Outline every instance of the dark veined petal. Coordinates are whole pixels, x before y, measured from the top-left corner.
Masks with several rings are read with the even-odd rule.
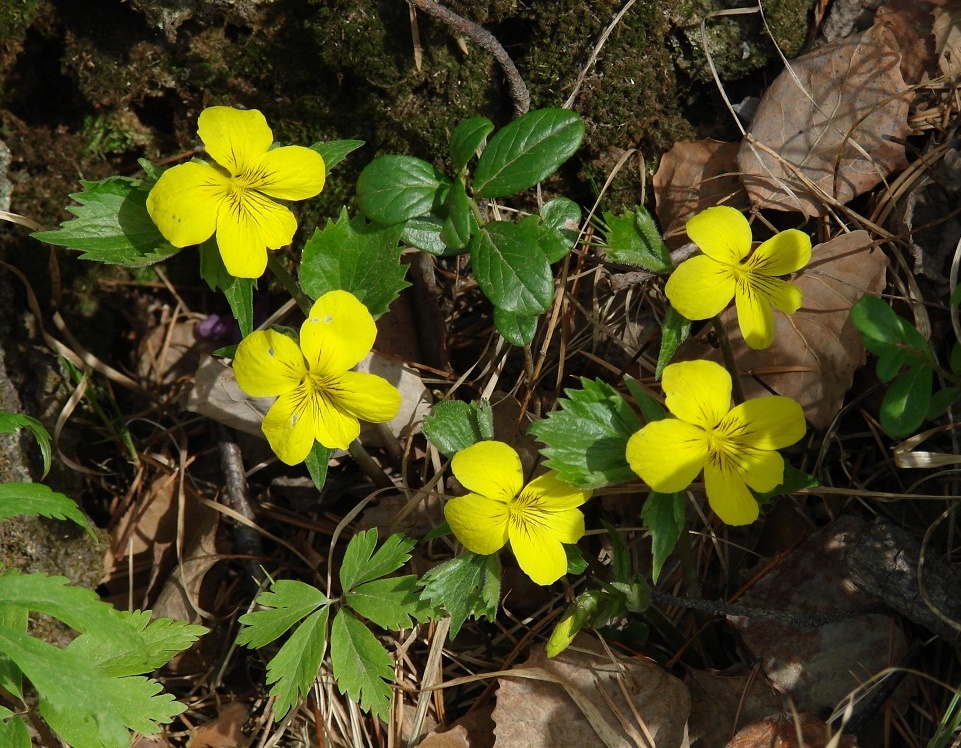
[[[525,515],[517,516],[516,512],[510,518],[508,530],[511,546],[520,567],[537,585],[550,585],[567,572],[567,557],[562,545],[561,537],[581,537],[584,532],[584,524],[583,515],[575,509],[551,515],[552,524],[543,524]]]
[[[401,403],[401,395],[397,388],[385,379],[379,376],[363,372],[349,371],[325,381],[324,388],[337,408],[364,421],[372,423],[380,423],[392,420],[398,414]]]
[[[497,551],[505,545],[508,539],[508,509],[505,503],[483,496],[471,493],[448,501],[444,507],[445,518],[459,541],[470,551],[483,555],[488,555]]]
[[[796,229],[789,229],[778,233],[761,244],[744,264],[745,270],[770,276],[780,276],[798,271],[810,262],[812,251],[811,239],[808,235]]]
[[[747,401],[733,408],[718,426],[717,432],[748,446],[765,450],[779,449],[792,445],[801,439],[807,430],[803,410],[799,403],[791,398],[780,396],[769,396]]]
[[[267,412],[262,425],[262,430],[272,449],[281,461],[289,465],[299,464],[306,459],[312,448],[315,440],[314,429],[314,412],[308,387],[302,386],[294,390],[282,394]]]
[[[217,243],[227,271],[236,278],[258,278],[263,274],[267,263],[267,248],[277,249],[290,243],[296,230],[296,220],[289,209],[251,190],[232,189],[220,206],[217,223]]]
[[[708,430],[713,429],[729,411],[731,406],[732,381],[730,375],[724,367],[712,361],[697,360],[681,362],[667,366],[663,372],[662,383],[666,404],[669,411],[682,420]]]
[[[705,488],[710,506],[724,523],[733,526],[747,525],[755,521],[759,515],[759,508],[756,500],[749,490],[743,478],[736,470],[720,468],[710,462],[705,468]]]
[[[669,418],[647,424],[629,439],[626,449],[626,459],[632,470],[655,491],[670,493],[684,489],[695,479],[705,464],[708,452],[707,433],[699,427],[677,419]]]
[[[321,192],[325,182],[325,165],[322,156],[317,152],[303,146],[284,146],[268,151],[258,158],[253,160],[241,176],[249,186],[277,199],[290,200],[303,200],[314,196]]]

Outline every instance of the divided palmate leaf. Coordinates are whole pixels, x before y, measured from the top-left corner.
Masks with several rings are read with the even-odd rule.
[[[277,580],[268,591],[263,592],[258,596],[257,603],[266,609],[246,613],[239,618],[239,622],[244,625],[237,638],[238,643],[252,648],[259,649],[274,641],[293,628],[295,624],[319,608],[328,604],[328,598],[315,587],[296,580]]]
[[[253,291],[256,285],[256,279],[234,277],[226,269],[215,237],[211,237],[199,246],[200,262],[200,274],[212,291],[222,290],[243,337],[248,336],[253,330]]]
[[[548,458],[544,464],[558,472],[561,479],[578,488],[595,488],[628,481],[636,477],[626,461],[625,453],[627,441],[643,424],[625,400],[614,388],[602,381],[584,378],[581,390],[565,389],[566,398],[559,399],[560,410],[550,413],[546,419],[532,424],[527,431],[547,445],[541,452]]]
[[[394,680],[393,660],[387,651],[363,623],[342,608],[334,618],[330,633],[331,661],[339,692],[346,694],[364,710],[384,720],[388,719],[392,692],[390,685]]]
[[[292,708],[298,705],[301,699],[306,696],[318,674],[326,650],[327,640],[327,627],[330,610],[329,606],[325,605],[310,615],[301,623],[268,664],[266,682],[272,685],[270,694],[276,698],[275,707],[275,719],[280,720]]]
[[[672,270],[670,253],[663,240],[649,213],[642,206],[636,206],[634,211],[627,211],[619,216],[609,212],[604,212],[605,232],[605,254],[610,261],[638,266],[655,273],[663,273]]]
[[[404,279],[407,267],[400,262],[401,248],[398,244],[403,227],[399,224],[388,226],[369,223],[362,215],[349,219],[345,208],[336,221],[329,221],[323,230],[316,230],[304,246],[300,271],[300,282],[306,292],[315,299],[332,290],[345,290],[356,296],[375,317],[385,313],[389,305],[408,284]]]
[[[569,110],[552,108],[532,111],[511,122],[493,136],[479,159],[474,176],[474,190],[477,197],[489,198],[504,197],[532,187],[554,172],[577,151],[584,136],[584,125],[577,114]]]
[[[423,622],[429,619],[431,610],[427,602],[421,599],[417,585],[417,575],[407,575],[373,580],[357,586],[345,595],[345,604],[357,613],[381,628],[392,630],[408,629],[413,627],[414,621]]]
[[[146,211],[146,199],[151,185],[138,180],[120,177],[114,177],[98,182],[81,181],[84,192],[69,195],[80,205],[66,207],[76,217],[63,223],[58,230],[38,232],[31,235],[41,241],[82,251],[81,259],[134,267],[154,264],[180,251],[165,240]]]
[[[497,554],[481,555],[467,551],[427,572],[419,582],[423,587],[423,596],[430,599],[435,607],[443,607],[451,617],[450,638],[452,641],[470,615],[477,619],[485,616],[491,621],[496,617],[500,593],[500,572]]]
[[[334,141],[313,143],[309,148],[320,154],[324,160],[325,171],[329,174],[331,170],[345,159],[347,155],[363,146],[365,142],[361,140],[338,140]]]
[[[47,485],[36,483],[0,483],[0,521],[17,515],[42,516],[57,519],[69,519],[83,528],[96,540],[97,534],[75,502],[63,494],[52,491]]]
[[[388,537],[377,551],[373,552],[379,536],[375,527],[357,534],[351,539],[344,554],[340,574],[341,588],[346,594],[363,583],[386,576],[395,571],[405,564],[410,558],[410,550],[416,545],[416,541],[399,534],[394,534]]]
[[[475,278],[481,289],[496,307],[521,315],[536,315],[548,309],[553,299],[554,279],[548,259],[537,243],[540,233],[537,216],[529,216],[519,223],[496,221],[487,224],[474,234],[470,242],[472,265]]]
[[[446,176],[429,163],[415,157],[400,155],[388,155],[374,159],[360,174],[357,185],[357,195],[359,207],[368,218],[382,224],[393,224],[430,213],[442,204],[444,195],[450,183]]]
[[[485,400],[468,403],[461,401],[450,400],[436,403],[433,408],[434,414],[425,418],[422,426],[425,435],[438,450],[447,457],[451,457],[456,453],[480,441],[493,439],[493,415],[489,402]]]
[[[0,433],[14,433],[21,428],[27,428],[34,437],[41,451],[44,468],[43,477],[49,472],[51,460],[51,439],[49,434],[40,422],[27,415],[5,411],[0,411]]]
[[[449,144],[449,152],[454,167],[454,171],[458,173],[465,168],[469,161],[483,144],[487,137],[494,129],[493,123],[485,117],[475,117],[459,123],[452,132]]]

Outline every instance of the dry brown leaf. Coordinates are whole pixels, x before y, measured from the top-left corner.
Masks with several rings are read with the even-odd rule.
[[[876,11],[874,25],[884,24],[897,39],[897,47],[902,55],[900,65],[903,78],[908,84],[914,84],[937,76],[937,60],[935,39],[932,35],[932,28],[934,20],[934,6],[921,0],[889,0]]]
[[[729,334],[735,358],[739,366],[744,394],[749,399],[773,392],[796,399],[804,409],[807,420],[817,429],[825,429],[839,412],[856,370],[864,361],[864,351],[860,336],[850,319],[851,306],[865,294],[879,294],[884,287],[887,260],[880,250],[872,250],[870,236],[863,230],[842,235],[813,249],[811,263],[792,280],[804,293],[803,308],[790,317],[775,311],[776,330],[773,345],[763,350],[750,349],[743,341],[733,306],[722,312],[721,318]],[[722,354],[700,336],[689,340],[678,350],[678,359],[709,359],[722,363]]]
[[[670,245],[673,233],[674,244],[678,244],[678,234],[691,216],[709,207],[723,204],[741,209],[749,206],[749,200],[737,174],[737,156],[739,145],[710,139],[691,142],[678,142],[662,157],[659,167],[652,180],[656,203],[656,213],[666,239]]]
[[[219,518],[219,514],[215,511],[208,509],[202,515],[191,537],[185,545],[180,563],[165,583],[153,608],[154,616],[186,621],[200,624],[202,617],[214,617],[200,606],[200,588],[206,574],[222,558],[216,547],[216,537]]]
[[[516,670],[518,677],[501,677],[493,717],[495,724],[495,748],[584,748],[588,746],[626,747],[641,744],[644,727],[637,724],[634,713],[639,714],[659,748],[677,748],[681,746],[690,709],[690,696],[684,684],[648,659],[619,657],[613,662],[597,641],[581,633],[572,647],[556,658],[548,660],[542,645],[535,648],[527,662]],[[622,721],[636,733],[633,739],[625,732]],[[631,694],[631,705],[625,699],[624,693]]]
[[[220,709],[217,718],[193,730],[186,748],[247,748],[251,739],[243,733],[243,727],[248,718],[247,708],[241,702],[231,702],[226,704]]]
[[[940,72],[943,76],[951,76],[961,72],[961,0],[950,0],[946,5],[936,8],[934,12],[933,33]]]
[[[471,712],[459,719],[449,728],[439,728],[425,737],[417,748],[494,748],[494,723],[491,717],[492,708],[483,708]]]
[[[899,67],[900,56],[895,38],[887,27],[881,24],[855,36],[831,42],[790,63],[790,69],[783,71],[764,95],[750,129],[756,144],[745,139],[737,159],[751,200],[760,207],[801,212],[811,216],[825,215],[825,204],[805,181],[842,204],[877,185],[886,175],[907,165],[904,147],[900,143],[912,132],[907,122],[909,98]],[[765,151],[761,146],[771,149],[779,158]]]
[[[781,705],[780,700],[763,676],[757,673],[745,672],[742,666],[735,672],[711,672],[688,670],[683,680],[690,690],[692,707],[689,727],[691,740],[700,748],[723,748],[735,733],[737,725],[744,725],[778,711]]]
[[[812,714],[804,713],[795,717],[785,716],[773,716],[745,727],[727,744],[726,748],[826,748],[831,739],[831,733],[826,724]],[[842,735],[837,743],[832,743],[833,748],[857,748],[857,741],[853,737]]]

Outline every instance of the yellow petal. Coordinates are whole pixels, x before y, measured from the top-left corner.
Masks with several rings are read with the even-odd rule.
[[[550,471],[530,481],[523,489],[520,494],[520,498],[530,497],[536,500],[538,506],[547,511],[558,511],[578,507],[590,498],[592,491],[578,489],[559,479],[556,471]],[[572,540],[561,539],[563,543],[574,543],[580,536],[576,539]]]
[[[339,403],[322,390],[314,390],[315,413],[314,418],[314,436],[323,446],[333,449],[347,449],[351,443],[360,435],[360,423],[355,416],[342,410],[338,407]]]
[[[740,475],[731,470],[721,470],[709,463],[705,468],[705,487],[710,505],[719,518],[726,524],[733,526],[747,525],[755,521],[759,515],[759,507]]]
[[[801,269],[810,261],[812,252],[811,239],[807,234],[795,229],[789,229],[775,235],[761,244],[744,264],[745,269],[758,273],[770,276],[786,275]]]
[[[305,460],[314,445],[314,426],[309,395],[302,386],[281,395],[268,411],[262,424],[262,429],[272,449],[280,460],[289,465],[299,464]]]
[[[345,291],[337,290],[326,293],[315,302],[306,321],[301,328],[301,345],[312,373],[319,376],[340,374],[354,366],[371,351],[377,331],[373,318],[365,306],[355,296]]]
[[[688,319],[697,320],[713,317],[725,308],[734,296],[736,287],[735,278],[735,270],[732,266],[720,263],[706,255],[698,255],[683,262],[672,272],[665,287],[665,292],[673,307],[682,315]]]
[[[314,196],[321,192],[325,182],[325,165],[322,156],[317,152],[303,146],[284,146],[269,151],[251,162],[241,176],[246,184],[274,198],[286,200],[303,200]]]
[[[703,360],[676,363],[666,367],[663,373],[662,384],[667,409],[681,420],[708,430],[713,429],[731,409],[732,382],[730,375],[725,368],[715,362]]]
[[[567,557],[561,542],[551,531],[536,525],[519,523],[511,520],[508,532],[512,549],[521,569],[537,584],[546,586],[554,582],[567,572]],[[570,510],[581,518],[582,535],[583,533],[583,516],[576,510]]]
[[[738,210],[728,206],[717,206],[705,210],[692,217],[685,226],[689,237],[706,255],[722,263],[737,264],[749,253],[752,243],[752,234],[749,222]]]
[[[279,395],[292,390],[299,385],[307,374],[307,368],[298,345],[287,336],[273,330],[252,332],[239,345],[236,352],[233,365],[235,376],[238,384],[244,392],[253,397],[265,397]]]
[[[369,423],[379,423],[390,421],[398,414],[401,402],[401,395],[397,388],[385,379],[379,376],[367,373],[350,371],[324,380],[324,386],[336,408]]]
[[[707,434],[702,429],[680,420],[669,418],[647,424],[629,439],[626,449],[626,459],[631,468],[649,486],[655,491],[670,493],[684,489],[693,481],[704,466],[708,453]]]
[[[228,170],[234,176],[239,175],[254,160],[269,149],[273,141],[273,135],[262,113],[257,110],[242,110],[221,106],[206,108],[198,117],[198,133],[206,148],[207,153],[219,164]]]
[[[148,213],[166,240],[176,247],[184,247],[201,243],[213,235],[220,206],[227,196],[228,178],[208,163],[190,162],[170,168],[164,172],[149,193],[146,203]]]
[[[470,551],[483,555],[488,555],[495,552],[504,546],[508,539],[508,510],[505,504],[477,494],[468,494],[447,502],[444,507],[445,518],[459,541]]]
[[[217,223],[217,242],[227,271],[236,278],[258,278],[263,274],[267,263],[266,248],[277,249],[290,243],[296,230],[296,220],[289,209],[251,190],[233,189],[220,207]]]
[[[759,292],[758,284],[749,281],[741,286],[735,296],[738,321],[742,336],[747,345],[756,350],[764,349],[770,346],[773,341],[775,330],[775,326],[772,308],[769,298],[765,295]]]
[[[523,487],[523,473],[520,458],[516,451],[507,444],[497,441],[480,441],[454,455],[451,466],[456,479],[469,491],[505,503],[516,497]]]
[[[791,398],[780,396],[769,396],[751,400],[734,407],[716,428],[718,433],[751,447],[767,450],[778,449],[792,445],[801,439],[807,430],[803,410],[799,403]]]

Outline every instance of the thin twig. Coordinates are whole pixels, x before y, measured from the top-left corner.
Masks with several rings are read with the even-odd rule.
[[[218,444],[221,458],[221,466],[227,490],[227,503],[230,508],[252,522],[255,522],[255,514],[250,502],[247,482],[240,450],[230,430],[222,424],[217,423]],[[264,557],[264,551],[260,534],[248,525],[236,521],[233,527],[233,535],[237,553],[245,557],[243,562],[246,572],[254,584],[261,585],[265,579],[265,574],[256,559]]]
[[[452,28],[468,37],[477,45],[491,54],[499,64],[504,72],[508,90],[514,102],[514,116],[518,117],[526,113],[530,107],[530,95],[528,89],[514,63],[504,48],[492,34],[477,24],[464,18],[445,7],[438,4],[432,0],[408,0],[417,8],[442,21]]]

